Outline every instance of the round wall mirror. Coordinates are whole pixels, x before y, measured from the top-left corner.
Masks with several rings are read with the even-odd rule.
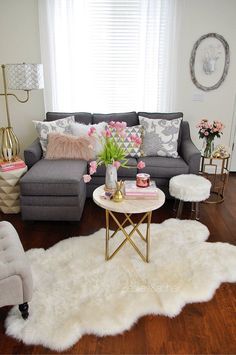
[[[202,36],[198,39],[194,45],[191,53],[190,64],[190,68],[191,78],[196,87],[204,91],[208,91],[216,89],[222,84],[225,79],[227,75],[230,61],[229,46],[226,40],[221,35],[214,33],[209,33]]]

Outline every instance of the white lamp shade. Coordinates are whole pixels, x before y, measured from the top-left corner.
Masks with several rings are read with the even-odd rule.
[[[43,65],[41,64],[28,64],[22,63],[24,64],[6,64],[5,67],[6,71],[7,85],[9,89],[16,90],[28,90],[41,89],[44,87],[43,76]]]

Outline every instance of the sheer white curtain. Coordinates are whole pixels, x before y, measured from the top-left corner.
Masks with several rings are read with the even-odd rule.
[[[63,111],[116,112],[135,110],[158,111],[166,111],[171,110],[174,84],[174,77],[173,68],[175,64],[173,58],[175,27],[176,0],[39,0],[39,17],[42,59],[44,65],[45,79],[45,98],[46,110]]]

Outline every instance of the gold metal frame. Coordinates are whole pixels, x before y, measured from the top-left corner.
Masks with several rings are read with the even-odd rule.
[[[215,204],[222,203],[224,200],[224,195],[225,189],[227,185],[229,174],[229,167],[228,169],[230,155],[229,156],[222,158],[212,158],[214,157],[208,158],[207,158],[203,156],[201,158],[201,166],[200,173],[210,181],[212,185],[211,190],[211,195],[209,199],[203,202],[206,203],[211,204]],[[207,167],[211,167],[215,170],[211,173],[206,173]],[[214,163],[214,161],[220,161],[222,166],[218,166],[220,165]],[[220,173],[216,173],[218,168],[220,169]],[[205,162],[207,159],[207,163]]]
[[[11,126],[10,116],[8,102],[8,96],[12,96],[16,98],[18,102],[22,103],[26,103],[29,99],[29,90],[25,90],[27,95],[25,99],[19,99],[15,94],[7,92],[7,85],[6,80],[5,65],[1,65],[2,71],[3,81],[4,93],[0,93],[0,96],[4,96],[5,98],[5,103],[7,119],[7,127],[2,127],[0,130],[1,130],[0,135],[0,142],[1,146],[0,149],[0,153],[5,160],[10,160],[16,158],[20,151],[20,147],[18,139],[14,132],[12,127]]]
[[[106,210],[106,233],[105,254],[105,258],[107,261],[113,258],[118,251],[125,245],[128,240],[144,262],[149,262],[150,240],[150,228],[152,213],[152,211],[146,212],[137,224],[134,223],[131,218],[131,214],[125,213],[125,218],[121,224],[115,216],[114,213],[109,210]],[[118,231],[122,231],[125,238],[115,250],[114,250],[110,256],[109,243],[110,239],[116,235]],[[146,255],[143,254],[131,238],[135,232],[139,235],[146,245]],[[138,228],[141,224],[147,217],[146,237],[143,235]],[[110,236],[109,224],[110,226],[110,215],[118,227]],[[128,220],[133,227],[130,233],[127,233],[123,226]]]

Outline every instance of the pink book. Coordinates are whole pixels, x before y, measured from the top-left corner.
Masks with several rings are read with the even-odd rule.
[[[125,195],[130,196],[128,195],[133,196],[156,196],[157,194],[157,192],[142,192],[144,193],[140,192],[125,192]]]
[[[0,167],[0,171],[5,172],[19,169],[27,167],[25,166],[27,165],[23,162],[22,164],[18,164],[14,166],[12,166]]]
[[[153,200],[158,198],[158,194],[153,195],[155,196],[149,195],[124,195],[124,198],[128,200]]]
[[[0,167],[3,168],[12,166],[16,166],[20,165],[25,164],[23,160],[19,159],[15,161],[1,161],[0,163]]]
[[[141,188],[143,187],[137,187],[136,185],[136,181],[125,181],[124,187],[125,193],[139,193],[143,195],[146,194],[144,195],[151,193],[157,193],[158,190],[154,181],[151,181],[149,187]]]

